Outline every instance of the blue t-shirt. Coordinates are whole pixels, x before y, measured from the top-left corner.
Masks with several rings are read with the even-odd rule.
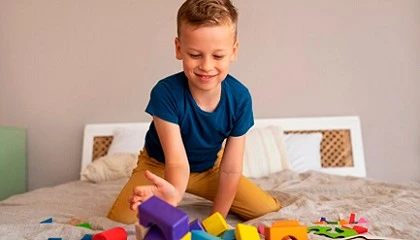
[[[190,166],[190,172],[201,172],[212,168],[217,158],[217,154],[220,150],[225,139],[230,136],[241,136],[247,132],[254,124],[251,95],[246,87],[229,74],[221,84],[222,91],[220,100],[216,108],[213,112],[208,112],[201,110],[192,96],[188,86],[188,81],[184,72],[180,72],[159,81],[154,87],[151,92],[149,102],[146,108],[146,112],[153,116],[156,116],[162,119],[179,125],[182,139],[186,152]],[[150,156],[161,162],[165,162],[164,154],[153,121],[152,122],[145,138],[145,148]]]

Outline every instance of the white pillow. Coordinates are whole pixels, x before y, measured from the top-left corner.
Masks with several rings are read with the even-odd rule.
[[[322,168],[321,163],[321,147],[322,133],[310,133],[306,134],[285,134],[284,139],[285,144],[287,153],[287,158],[290,164],[291,169],[297,172],[303,172],[309,170],[314,170]]]
[[[113,139],[109,147],[107,155],[111,155],[117,153],[128,153],[139,154],[140,150],[143,148],[145,136],[145,132],[144,130],[129,128],[118,128],[114,130]]]
[[[100,182],[119,179],[121,178],[130,177],[133,169],[137,166],[137,154],[129,153],[116,153],[111,155],[107,155],[97,159],[88,165],[81,175],[90,181],[95,182]]]
[[[266,176],[272,173],[278,172],[284,169],[289,169],[289,165],[286,156],[286,150],[283,141],[283,130],[278,126],[270,126],[266,127],[254,128],[247,133],[245,149],[244,148],[243,171],[243,175],[247,177],[257,178]]]

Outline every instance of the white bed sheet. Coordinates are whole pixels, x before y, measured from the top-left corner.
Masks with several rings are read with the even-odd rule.
[[[285,170],[265,178],[253,180],[263,188],[268,190],[280,199],[283,206],[281,210],[247,222],[245,223],[255,225],[262,223],[268,225],[280,219],[298,219],[302,224],[311,225],[322,217],[332,220],[337,220],[340,213],[347,217],[352,213],[356,213],[356,219],[363,217],[368,220],[368,224],[363,225],[369,228],[369,234],[378,236],[402,239],[419,239],[420,233],[420,183],[413,183],[402,185],[386,183],[364,178],[346,177],[317,172],[297,173],[289,170]],[[129,240],[135,240],[135,234],[134,225],[125,225],[114,222],[106,218],[107,211],[127,179],[121,179],[97,184],[81,181],[71,182],[54,187],[44,188],[11,197],[0,202],[0,239],[47,239],[51,237],[60,237],[64,240],[80,239],[86,234],[93,234],[117,226],[125,227],[129,235]],[[191,220],[197,218],[204,219],[208,213],[211,205],[209,201],[187,194],[180,207],[189,214]],[[75,217],[80,218],[89,223],[95,230],[72,226],[66,222]],[[233,215],[228,215],[227,222],[234,227],[240,220]],[[53,218],[53,224],[39,224],[47,218]],[[308,239],[330,239],[310,234]]]

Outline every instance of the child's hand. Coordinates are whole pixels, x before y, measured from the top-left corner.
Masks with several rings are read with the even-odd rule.
[[[174,186],[170,183],[164,179],[154,174],[149,171],[145,171],[145,176],[151,181],[153,185],[147,185],[134,187],[133,194],[130,199],[130,208],[135,211],[141,203],[145,201],[149,198],[154,195],[164,200],[170,204],[176,206],[180,199],[179,194]]]

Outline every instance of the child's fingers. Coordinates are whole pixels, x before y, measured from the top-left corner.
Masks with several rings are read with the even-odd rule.
[[[146,170],[145,175],[152,183],[158,187],[163,185],[167,183],[168,182],[164,179],[156,175],[148,170]]]
[[[139,202],[134,203],[130,204],[130,209],[134,211],[138,209],[138,206],[142,203]]]

